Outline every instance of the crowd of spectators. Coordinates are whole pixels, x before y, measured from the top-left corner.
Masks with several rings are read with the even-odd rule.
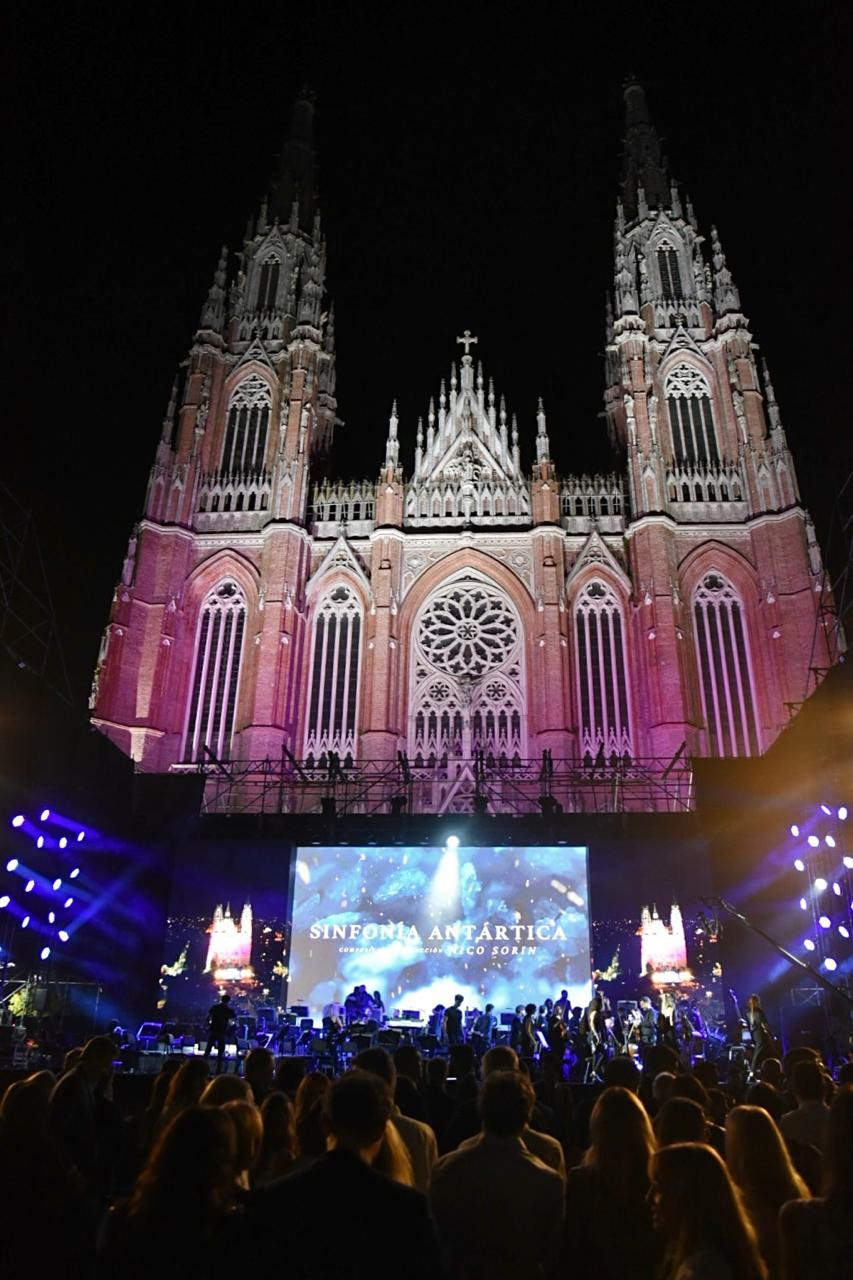
[[[59,1079],[44,1070],[9,1084],[0,1101],[1,1274],[132,1280],[166,1272],[191,1279],[217,1273],[294,1274],[301,1279],[373,1276],[381,1265],[401,1268],[410,1280],[511,1280],[577,1276],[602,1280],[849,1280],[853,1268],[853,1064],[845,1064],[833,1083],[815,1051],[799,1047],[782,1063],[770,1059],[745,1094],[733,1098],[707,1062],[686,1073],[668,1049],[648,1056],[642,1076],[630,1058],[611,1061],[600,1089],[570,1088],[554,1063],[544,1062],[536,1080],[510,1047],[496,1046],[478,1063],[462,1044],[451,1059],[422,1060],[414,1046],[366,1049],[337,1080],[286,1059],[279,1068],[268,1050],[252,1050],[241,1075],[210,1075],[206,1059],[170,1060],[152,1083],[147,1107],[129,1116],[113,1099],[113,1042],[100,1036],[68,1055]]]

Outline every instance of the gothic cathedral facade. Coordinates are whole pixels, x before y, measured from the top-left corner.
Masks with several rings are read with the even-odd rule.
[[[299,770],[380,767],[400,760],[421,776],[446,780],[427,808],[447,802],[449,780],[468,769],[523,772],[545,759],[579,769],[666,770],[675,757],[752,755],[766,750],[831,661],[820,615],[827,585],[811,521],[800,501],[795,471],[765,362],[760,358],[715,228],[706,242],[689,203],[671,181],[639,84],[627,83],[624,173],[614,234],[614,281],[607,323],[605,409],[618,472],[593,478],[556,475],[542,402],[528,443],[477,359],[476,338],[465,332],[448,378],[404,449],[394,407],[378,479],[332,484],[315,479],[336,425],[334,316],[325,299],[325,250],[313,189],[312,104],[300,100],[278,180],[233,260],[224,249],[190,351],[174,389],[148,486],[145,511],[132,536],[99,656],[92,698],[93,721],[144,770],[251,768],[286,760]]]

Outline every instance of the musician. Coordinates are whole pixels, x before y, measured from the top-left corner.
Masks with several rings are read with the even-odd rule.
[[[567,990],[563,989],[558,1000],[554,1003],[553,1010],[554,1015],[560,1018],[564,1025],[568,1023],[571,1011],[569,996]]]
[[[658,1042],[658,1014],[648,996],[642,996],[639,1002],[640,1021],[639,1026],[639,1033],[641,1053],[644,1057],[649,1049]]]
[[[444,1017],[444,1030],[447,1043],[451,1048],[455,1045],[462,1044],[464,1039],[462,1006],[464,998],[460,993],[454,996],[454,1004],[446,1009]]]
[[[754,1078],[762,1061],[767,1057],[773,1056],[773,1036],[760,1002],[760,995],[752,994],[748,999],[746,1005],[746,1020],[752,1037],[753,1047],[750,1062],[750,1073]]]
[[[515,1009],[510,1029],[509,1038],[509,1045],[518,1053],[520,1053],[521,1048],[523,1017],[524,1019],[524,1006],[518,1004]]]
[[[372,1013],[373,1018],[381,1025],[385,1023],[385,1007],[380,993],[377,989],[373,994],[372,999],[373,1012]]]
[[[589,1055],[587,1067],[587,1080],[600,1079],[602,1069],[607,1057],[604,999],[600,991],[596,990],[585,1011],[580,1024],[581,1035],[585,1037]]]
[[[674,997],[669,992],[662,992],[660,1002],[660,1011],[658,1017],[658,1042],[677,1050],[676,1027],[676,1005]]]
[[[487,1003],[484,1012],[480,1013],[475,1020],[472,1032],[472,1038],[476,1052],[480,1057],[491,1047],[497,1025],[497,1018],[494,1013],[494,1004]]]
[[[537,1018],[537,1007],[534,1003],[530,1003],[525,1006],[521,1030],[521,1040],[519,1056],[523,1058],[533,1058],[537,1048],[536,1032]]]

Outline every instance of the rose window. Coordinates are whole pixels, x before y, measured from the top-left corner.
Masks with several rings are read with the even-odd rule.
[[[418,637],[422,651],[435,667],[457,677],[468,676],[476,679],[497,668],[508,660],[517,643],[516,617],[507,602],[499,595],[479,584],[455,586],[429,605],[421,618]]]

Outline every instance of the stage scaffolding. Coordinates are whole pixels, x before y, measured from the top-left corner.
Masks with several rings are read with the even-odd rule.
[[[211,762],[201,765],[176,767],[182,771],[200,770],[205,776],[203,810],[204,814],[321,814],[327,816],[395,814],[479,814],[532,815],[691,812],[694,807],[693,776],[690,759],[678,752],[672,759],[646,758],[587,764],[562,759],[552,760],[547,753],[539,759],[492,762],[481,756],[418,765],[401,754],[395,761],[305,762],[286,755],[282,760]]]

